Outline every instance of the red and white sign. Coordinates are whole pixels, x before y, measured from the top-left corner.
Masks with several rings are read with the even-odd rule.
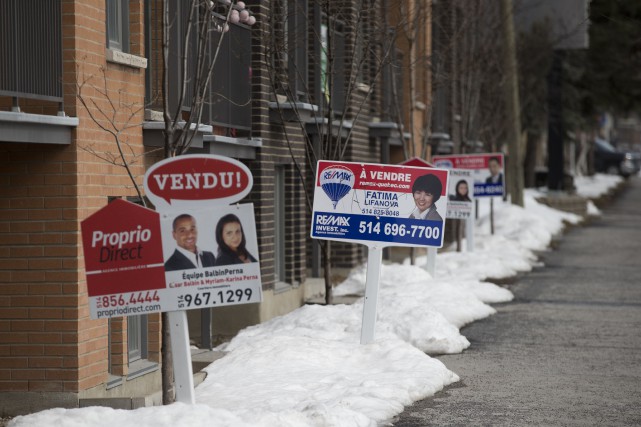
[[[183,206],[196,206],[206,201],[210,206],[213,200],[217,204],[223,204],[227,205],[239,201],[249,193],[253,184],[253,178],[249,169],[242,163],[234,159],[222,156],[210,155],[185,155],[164,160],[151,167],[145,175],[144,184],[145,191],[147,196],[157,209],[172,208]]]
[[[473,193],[472,194],[473,184],[472,175],[473,171],[469,170],[452,169],[447,164],[450,174],[448,193],[448,199],[446,217],[457,219],[466,219],[470,217],[472,209]],[[435,166],[419,157],[413,157],[398,164],[405,166],[409,166],[431,168],[435,168]],[[465,189],[465,194],[460,193]]]
[[[164,287],[164,274],[162,244],[159,213],[124,200],[118,199],[81,222],[81,227],[89,297],[116,293],[159,289]]]
[[[99,319],[98,309],[120,306],[122,313],[113,315],[124,315],[141,314],[148,311],[158,311],[148,308],[159,302],[158,292],[165,288],[165,275],[159,213],[121,199],[117,199],[82,222],[81,229],[91,317]]]
[[[504,196],[505,192],[504,165],[504,157],[503,153],[485,153],[483,154],[445,155],[433,156],[432,160],[436,167],[451,169],[465,169],[473,171],[474,189],[473,193],[475,197],[489,197]]]
[[[435,168],[435,166],[421,158],[417,157],[413,157],[408,159],[407,159],[399,163],[399,165],[405,166],[424,167],[431,168]]]

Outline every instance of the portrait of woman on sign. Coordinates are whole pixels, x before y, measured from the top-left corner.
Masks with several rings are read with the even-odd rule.
[[[440,198],[443,187],[441,180],[435,174],[428,174],[417,177],[412,186],[412,193],[415,204],[415,207],[408,218],[439,221],[443,221],[441,215],[437,212],[437,208],[435,204]]]
[[[218,221],[215,231],[215,236],[218,246],[218,250],[216,258],[216,266],[257,262],[256,258],[250,254],[246,247],[246,237],[240,219],[235,215],[230,213],[224,216]]]
[[[469,183],[464,179],[460,179],[457,183],[455,187],[455,194],[450,194],[449,199],[451,201],[458,201],[471,202],[469,195]]]

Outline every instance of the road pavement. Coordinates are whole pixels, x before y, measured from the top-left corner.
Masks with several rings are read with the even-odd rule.
[[[603,215],[584,226],[572,228],[561,239],[556,249],[542,254],[543,267],[520,277],[510,288],[516,296],[513,302],[495,306],[499,312],[489,318],[472,324],[462,330],[472,345],[461,354],[437,357],[449,368],[460,376],[461,380],[433,397],[415,403],[391,422],[396,427],[442,426],[641,426],[641,178],[633,177],[610,205],[602,208]]]

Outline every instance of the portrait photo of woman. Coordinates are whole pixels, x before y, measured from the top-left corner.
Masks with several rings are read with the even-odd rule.
[[[235,215],[230,213],[220,218],[216,226],[215,233],[215,238],[218,245],[218,252],[216,258],[216,266],[247,263],[253,263],[258,262],[256,258],[250,254],[246,248],[246,238],[239,218]]]
[[[443,186],[440,179],[435,174],[428,174],[417,177],[412,186],[412,193],[415,204],[415,208],[408,218],[443,221],[442,217],[437,211],[435,203],[440,199]]]
[[[450,194],[449,200],[454,201],[462,201],[471,202],[469,195],[469,186],[466,180],[462,179],[457,182],[455,189],[455,194]]]

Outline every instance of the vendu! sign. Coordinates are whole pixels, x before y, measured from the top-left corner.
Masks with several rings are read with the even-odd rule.
[[[240,200],[248,194],[253,184],[253,179],[250,171],[245,165],[232,159],[220,156],[210,155],[189,155],[167,159],[155,164],[146,174],[144,184],[147,195],[154,205],[160,210],[166,207],[171,207],[188,205],[192,207],[203,201],[210,201],[215,199],[217,204],[230,204]]]

